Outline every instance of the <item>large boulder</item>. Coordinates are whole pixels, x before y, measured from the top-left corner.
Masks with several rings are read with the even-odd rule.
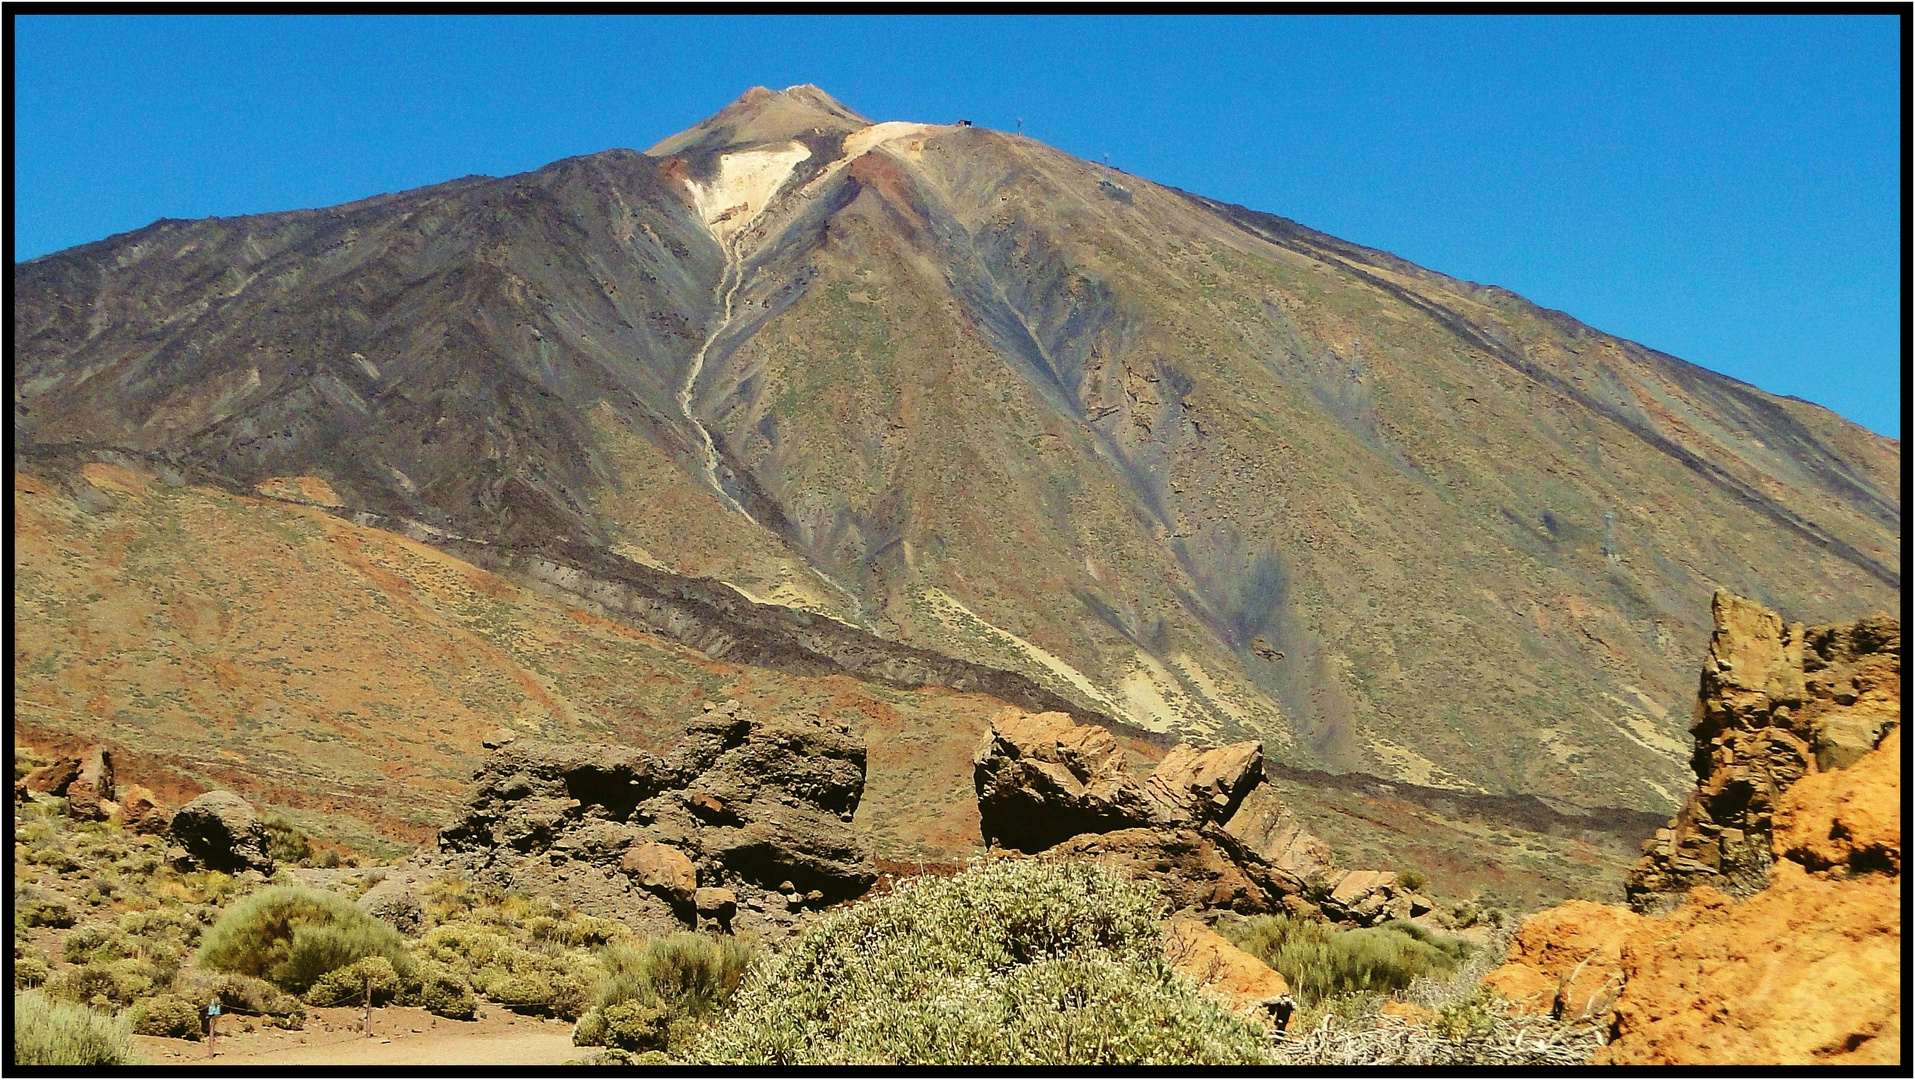
[[[359,906],[369,914],[408,936],[416,936],[425,930],[425,912],[423,903],[417,892],[404,880],[390,878],[377,884],[358,899]]]
[[[79,820],[104,820],[110,816],[114,807],[112,799],[115,792],[113,764],[110,752],[102,746],[96,745],[87,749],[81,756],[77,774],[66,788],[69,814]]]
[[[703,888],[731,890],[739,917],[766,921],[752,930],[781,933],[788,907],[777,886],[788,882],[818,905],[860,895],[877,879],[870,843],[850,825],[864,790],[865,744],[846,726],[807,715],[762,717],[736,702],[709,706],[693,719],[680,743],[662,757],[629,747],[595,744],[557,744],[525,737],[500,745],[480,769],[463,816],[439,834],[439,863],[524,891],[562,893],[583,909],[659,930],[697,919],[696,896]]]
[[[1236,811],[1225,823],[1224,829],[1276,868],[1305,879],[1331,873],[1335,867],[1335,857],[1328,845],[1307,830],[1303,824],[1267,785],[1258,785],[1244,798]]]
[[[1029,714],[1010,712],[994,720],[988,739],[974,758],[974,777],[985,843],[1035,853],[1077,835],[1146,826],[1175,824],[1177,819],[1146,794],[1142,786],[1128,773],[1122,750],[1110,732],[1100,727],[1076,724],[1068,715],[1056,712]]]
[[[1132,879],[1150,881],[1161,891],[1171,910],[1229,910],[1244,914],[1270,913],[1286,908],[1285,897],[1300,897],[1304,883],[1266,864],[1221,831],[1192,828],[1141,827],[1101,833],[1082,833],[1044,851],[1043,858],[1081,859],[1099,862]]]
[[[65,796],[71,784],[79,775],[81,760],[76,757],[62,757],[54,761],[31,771],[16,784],[16,799],[23,798],[27,792],[31,792],[61,797]]]
[[[236,874],[251,869],[270,876],[275,867],[264,822],[251,804],[231,791],[217,790],[200,795],[183,806],[173,817],[168,830],[169,837],[183,852],[174,860],[181,869],[207,869]]]

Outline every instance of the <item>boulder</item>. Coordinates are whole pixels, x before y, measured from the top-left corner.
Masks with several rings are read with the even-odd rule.
[[[1220,824],[1230,820],[1250,791],[1263,781],[1262,744],[1251,740],[1201,752],[1187,745],[1174,746],[1144,783],[1145,792],[1173,817],[1208,821]]]
[[[264,823],[250,803],[230,791],[216,790],[200,795],[183,806],[173,817],[167,835],[182,852],[178,860],[182,869],[207,869],[236,874],[252,869],[269,876],[275,868]]]
[[[131,785],[126,789],[121,805],[121,819],[124,827],[136,833],[150,835],[165,835],[171,822],[172,812],[160,802],[152,791],[142,785]]]
[[[1178,917],[1165,924],[1164,953],[1170,964],[1233,1012],[1253,1018],[1281,1032],[1286,1028],[1296,1003],[1283,976],[1252,955],[1240,949],[1199,920]]]
[[[407,882],[397,879],[388,879],[379,883],[359,898],[358,905],[369,914],[408,936],[417,936],[425,929],[425,910],[420,897]]]
[[[694,892],[694,904],[700,919],[716,922],[720,929],[729,932],[731,923],[737,909],[736,895],[729,889],[713,887],[703,887]]]
[[[1177,819],[1160,807],[1127,772],[1122,751],[1110,732],[1098,726],[1078,725],[1064,712],[1029,714],[1008,712],[993,722],[989,736],[974,758],[974,781],[985,843],[1035,853],[1079,834],[1175,823]]]
[[[1285,897],[1302,893],[1302,882],[1262,862],[1225,833],[1188,828],[1136,828],[1078,835],[1043,852],[1043,858],[1096,860],[1136,880],[1147,880],[1157,886],[1172,910],[1226,909],[1244,914],[1266,913],[1283,909]]]
[[[65,796],[72,782],[79,774],[81,763],[80,758],[64,757],[51,763],[32,770],[16,784],[16,798],[24,797],[25,792],[33,792],[61,797]]]
[[[621,858],[620,869],[640,885],[677,904],[693,903],[697,887],[695,868],[690,860],[678,849],[664,844],[640,842],[632,845]]]
[[[103,746],[95,745],[82,753],[77,774],[67,787],[68,811],[72,817],[82,820],[106,820],[111,812],[104,804],[111,801],[115,793],[113,765],[111,755]]]

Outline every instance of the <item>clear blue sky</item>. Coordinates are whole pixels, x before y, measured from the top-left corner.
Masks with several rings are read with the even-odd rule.
[[[1765,387],[1821,403],[1877,431],[1900,438],[1900,104],[1898,23],[1893,17],[1751,18],[930,18],[926,17],[406,18],[25,16],[16,21],[16,260],[171,218],[327,205],[473,173],[512,174],[568,155],[649,144],[714,112],[749,86],[814,82],[872,119],[953,120],[1014,130],[1157,181],[1266,210],[1466,279],[1501,285],[1598,327]]]

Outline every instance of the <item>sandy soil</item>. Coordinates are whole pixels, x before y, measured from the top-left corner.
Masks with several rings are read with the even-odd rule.
[[[248,1018],[226,1017],[210,1060],[206,1043],[136,1036],[137,1049],[148,1063],[159,1065],[212,1066],[333,1065],[552,1065],[586,1056],[593,1051],[572,1045],[570,1023],[514,1015],[490,1005],[478,1022],[458,1022],[435,1017],[418,1008],[373,1009],[369,1035],[360,1029],[361,1012],[356,1009],[311,1009],[304,1031],[261,1028],[244,1032]]]

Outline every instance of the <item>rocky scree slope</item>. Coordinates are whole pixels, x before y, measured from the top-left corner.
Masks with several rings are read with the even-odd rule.
[[[1900,447],[1802,402],[1777,397],[1599,332],[1498,289],[1453,280],[1279,219],[1166,188],[1005,133],[938,125],[870,123],[814,88],[756,91],[647,153],[608,150],[509,178],[472,177],[335,208],[155,225],[15,266],[15,452],[139,451],[249,487],[322,479],[341,506],[512,549],[563,542],[674,574],[719,579],[747,595],[1030,679],[1080,712],[1207,744],[1254,737],[1289,766],[1368,772],[1421,785],[1667,812],[1688,775],[1678,708],[1690,655],[1707,637],[1693,598],[1721,584],[1823,623],[1889,605],[1900,587]]]

